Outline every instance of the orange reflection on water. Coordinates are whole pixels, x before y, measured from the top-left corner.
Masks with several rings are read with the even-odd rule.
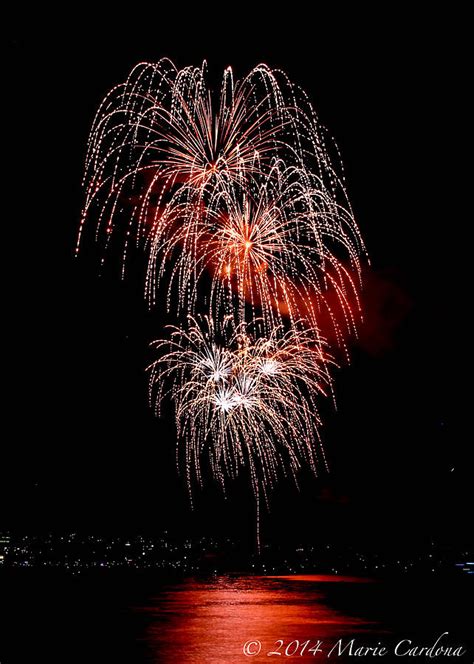
[[[327,643],[363,631],[370,631],[370,623],[358,617],[345,615],[326,604],[324,588],[330,582],[347,583],[348,587],[360,580],[344,577],[304,576],[286,577],[221,577],[208,581],[190,579],[168,589],[155,599],[152,606],[142,608],[152,620],[146,636],[153,661],[167,664],[171,662],[192,662],[196,664],[224,664],[236,662],[269,661],[268,653],[279,649],[283,655],[273,655],[282,662],[297,657],[298,661],[318,661],[321,656],[307,653],[288,658],[284,653],[286,646],[297,639],[301,645],[309,639],[312,643],[319,639]],[[251,657],[245,656],[243,650],[245,642],[258,640],[261,644],[260,654]],[[249,647],[252,652],[259,648],[257,644]],[[285,644],[279,648],[278,640]]]

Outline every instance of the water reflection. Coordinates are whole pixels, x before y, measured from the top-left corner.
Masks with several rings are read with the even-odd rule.
[[[349,596],[363,580],[344,577],[307,576],[303,577],[222,577],[207,581],[188,580],[179,585],[167,589],[152,600],[151,605],[137,610],[147,612],[150,622],[146,636],[149,647],[150,661],[163,663],[174,662],[192,662],[198,664],[225,664],[229,662],[268,661],[268,653],[274,651],[281,652],[286,662],[285,649],[289,643],[298,639],[300,646],[294,642],[289,651],[297,650],[298,661],[318,661],[321,656],[307,651],[318,640],[334,641],[342,637],[376,630],[376,625],[354,612],[343,612],[330,605],[327,592],[336,584],[344,584],[344,594]],[[261,641],[260,655],[250,657],[244,656],[243,647],[247,641]],[[260,646],[256,643],[248,646],[250,654],[256,652]],[[301,647],[308,639],[311,643],[306,646],[304,655],[300,655]],[[279,648],[278,640],[285,644]]]

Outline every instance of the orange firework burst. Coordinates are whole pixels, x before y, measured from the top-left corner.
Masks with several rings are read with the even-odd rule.
[[[184,311],[194,311],[200,278],[207,273],[213,276],[210,290],[211,308],[217,319],[235,310],[238,322],[251,321],[257,314],[263,318],[265,331],[269,333],[274,325],[280,325],[288,318],[293,326],[297,320],[316,330],[321,309],[329,311],[339,340],[343,344],[344,332],[355,332],[356,316],[349,303],[355,302],[359,311],[358,294],[360,286],[360,257],[363,245],[349,205],[344,207],[335,200],[319,178],[301,167],[289,166],[276,160],[265,177],[260,174],[249,177],[244,188],[238,183],[210,191],[205,208],[178,194],[178,202],[172,199],[153,229],[146,290],[152,302],[158,285],[164,277],[169,288],[177,284],[179,308]],[[329,286],[336,294],[345,330],[341,330],[341,316],[337,317],[323,296]]]

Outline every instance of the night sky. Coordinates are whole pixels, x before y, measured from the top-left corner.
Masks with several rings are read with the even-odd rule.
[[[320,117],[335,138],[342,153],[351,201],[373,263],[366,294],[369,310],[360,341],[352,345],[352,365],[340,368],[335,377],[337,408],[325,403],[323,438],[331,469],[317,479],[303,475],[300,493],[287,481],[273,495],[271,514],[263,516],[264,541],[342,541],[368,547],[418,547],[430,542],[468,544],[468,433],[463,429],[462,384],[468,372],[470,329],[466,324],[466,263],[460,257],[467,231],[468,207],[464,181],[466,116],[464,110],[468,87],[467,48],[461,29],[466,19],[456,15],[397,13],[349,15],[337,10],[310,19],[302,13],[265,19],[239,7],[239,17],[225,18],[224,10],[213,27],[199,11],[135,16],[121,25],[55,33],[44,16],[41,30],[12,20],[4,37],[9,46],[7,116],[2,137],[7,177],[4,253],[11,260],[4,286],[6,292],[4,328],[10,337],[3,350],[11,367],[4,384],[8,399],[2,447],[0,528],[20,532],[73,531],[104,533],[153,533],[166,528],[177,534],[226,534],[244,541],[253,537],[255,508],[248,478],[229,485],[227,501],[213,484],[195,492],[196,511],[191,512],[184,482],[176,473],[173,418],[156,419],[148,406],[145,367],[153,357],[147,345],[162,334],[163,316],[146,310],[140,264],[131,264],[126,280],[120,281],[120,264],[111,260],[100,277],[97,256],[91,248],[73,258],[82,198],[81,177],[88,131],[98,104],[112,86],[123,81],[135,62],[169,56],[179,67],[208,60],[211,80],[218,80],[224,67],[232,64],[238,77],[260,62],[282,69],[307,91]]]

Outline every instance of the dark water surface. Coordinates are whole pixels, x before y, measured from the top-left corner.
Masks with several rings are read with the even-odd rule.
[[[293,661],[346,661],[417,662],[474,661],[467,639],[472,629],[472,583],[460,578],[403,579],[384,581],[334,576],[294,576],[288,577],[230,576],[166,581],[151,574],[105,572],[74,577],[60,574],[3,570],[0,576],[2,610],[0,664],[20,662],[149,663],[192,662],[198,664],[225,664],[234,662]],[[432,646],[443,632],[450,632],[440,640],[440,646],[469,648],[465,656],[409,654],[410,649]],[[395,644],[407,639],[399,648],[399,657],[394,654]],[[363,651],[365,647],[379,648],[374,651]],[[377,654],[383,646],[387,654]]]

